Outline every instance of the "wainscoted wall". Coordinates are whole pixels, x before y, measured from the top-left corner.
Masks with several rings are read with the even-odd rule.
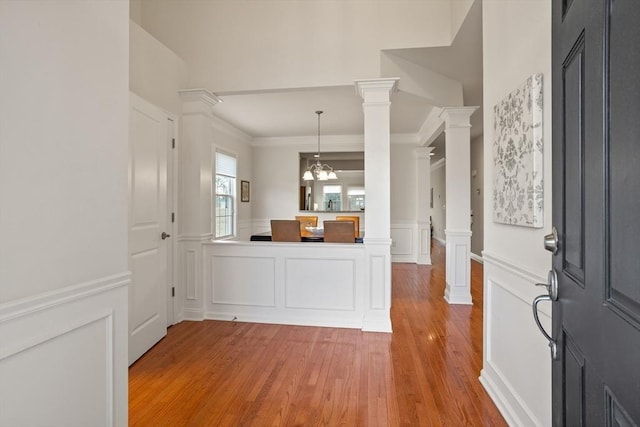
[[[203,278],[205,318],[211,319],[286,324],[362,328],[365,305],[365,249],[363,244],[346,245],[334,244],[247,242],[213,242],[203,245]]]
[[[45,2],[0,1],[0,62],[2,66],[0,113],[2,120],[0,135],[0,393],[0,426],[127,426],[128,283],[127,236],[129,101],[129,2]]]
[[[129,272],[69,287],[0,305],[0,403],[0,426],[36,425],[121,426],[127,424],[127,358],[128,336],[127,308]]]
[[[546,290],[542,287],[535,287],[534,283],[546,283],[546,278],[537,275],[496,255],[484,251],[484,362],[480,380],[510,425],[525,426],[539,426],[548,425],[551,418],[551,361],[550,350],[544,338],[538,330],[533,319],[531,304],[534,298]],[[540,319],[549,332],[551,324],[551,305],[542,303],[539,307]]]
[[[485,327],[484,342],[485,354],[481,380],[510,424],[520,426],[551,425],[551,357],[548,345],[534,323],[531,304],[536,295],[544,293],[544,288],[533,286],[538,282],[546,282],[546,275],[551,266],[551,254],[543,249],[543,238],[552,228],[551,123],[551,48],[552,44],[551,1],[524,1],[482,0],[484,140],[486,144],[484,151],[484,221]],[[501,224],[493,222],[493,207],[495,160],[492,146],[494,139],[494,106],[531,75],[537,73],[544,73],[543,99],[544,203],[544,227],[538,229]],[[549,305],[540,304],[542,321],[549,327]]]

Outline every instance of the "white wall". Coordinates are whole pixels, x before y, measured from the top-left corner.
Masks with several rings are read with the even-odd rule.
[[[387,49],[449,45],[452,39],[452,6],[449,0],[422,1],[400,0],[389,2],[353,0],[332,1],[294,2],[280,0],[247,2],[234,0],[198,1],[144,0],[141,6],[134,5],[142,26],[185,60],[190,68],[190,87],[207,87],[218,93],[227,91],[320,86],[349,85],[357,78],[380,76],[380,50]]]
[[[543,237],[551,227],[551,2],[534,0],[511,1],[497,0],[483,0],[484,105],[484,139],[487,143],[484,150],[485,184],[484,221],[485,305],[484,358],[481,380],[511,425],[551,425],[551,378],[549,349],[534,323],[531,312],[531,301],[542,290],[533,287],[536,281],[545,282],[547,270],[551,267],[551,255],[543,250]],[[493,223],[493,125],[494,121],[493,106],[534,73],[544,73],[544,228],[537,229]],[[550,326],[549,305],[543,307],[542,322]]]
[[[445,232],[446,226],[446,178],[445,180],[446,167],[445,160],[441,159],[442,161],[432,163],[431,168],[431,186],[433,189],[433,208],[431,209],[431,213],[433,229],[433,238],[443,242],[446,240]]]
[[[62,3],[3,1],[0,6],[3,77],[0,81],[0,110],[2,121],[0,168],[0,199],[2,203],[0,230],[0,303],[61,288],[67,285],[126,270],[127,217],[126,212],[127,193],[128,85],[128,19],[124,28],[119,19],[124,12],[118,7],[98,4],[75,7],[76,3]]]
[[[418,191],[417,186],[417,144],[399,143],[392,143],[390,152],[391,158],[391,210],[390,214],[391,222],[391,227],[390,231],[392,240],[391,251],[393,262],[417,262],[419,233],[418,231],[417,216]],[[422,202],[428,203],[428,200]]]
[[[393,221],[416,221],[417,202],[416,197],[417,190],[416,177],[417,172],[416,149],[416,145],[412,144],[391,144],[391,209],[390,214]]]
[[[126,425],[127,415],[127,240],[127,217],[129,8],[127,2],[23,1],[1,1],[0,6],[0,62],[3,66],[0,82],[0,202],[0,396],[0,425]]]
[[[129,84],[130,90],[146,100],[167,111],[177,115],[181,113],[181,102],[178,91],[187,88],[188,77],[186,63],[174,53],[134,22],[130,21],[130,50],[129,54],[130,62]]]

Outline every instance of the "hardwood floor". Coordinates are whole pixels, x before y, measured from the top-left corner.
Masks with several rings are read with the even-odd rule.
[[[473,306],[450,306],[444,300],[444,247],[434,243],[432,252],[433,266],[421,266],[413,264],[393,264],[393,299],[392,314],[393,334],[369,333],[351,329],[320,328],[216,321],[184,322],[170,328],[167,336],[129,369],[129,418],[131,426],[314,426],[318,425],[371,426],[502,426],[506,423],[478,380],[482,362],[482,265],[472,261],[472,288]]]

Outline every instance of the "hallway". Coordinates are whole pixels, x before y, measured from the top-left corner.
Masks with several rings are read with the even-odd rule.
[[[129,369],[129,425],[147,426],[332,425],[385,426],[389,425],[432,426],[449,425],[502,426],[506,423],[478,380],[482,362],[482,265],[472,261],[472,288],[473,306],[450,306],[444,301],[445,273],[445,247],[435,242],[432,247],[433,266],[393,263],[392,334],[369,333],[358,330],[211,321],[181,323],[169,329],[168,335]]]

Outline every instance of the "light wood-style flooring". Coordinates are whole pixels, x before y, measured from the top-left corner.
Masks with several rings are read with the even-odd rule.
[[[448,305],[444,299],[445,275],[444,247],[436,243],[432,249],[433,267],[411,264],[393,264],[392,334],[363,332],[359,330],[210,321],[181,323],[170,328],[167,336],[133,365],[129,369],[129,419],[132,426],[463,426],[502,426],[506,423],[478,380],[482,362],[482,265],[472,261],[472,288],[473,306]]]

